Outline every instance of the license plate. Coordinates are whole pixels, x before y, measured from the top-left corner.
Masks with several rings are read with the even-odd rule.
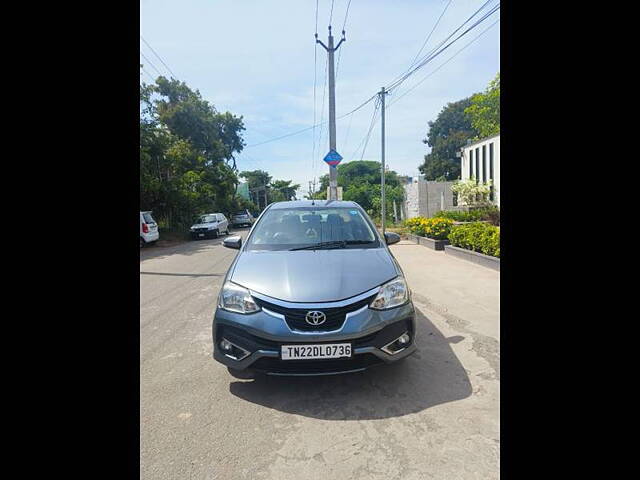
[[[199,237],[204,237],[204,234],[198,234]]]
[[[347,357],[351,357],[351,344],[347,343],[343,343],[339,344],[304,345],[285,345],[281,346],[281,360],[287,360],[312,359],[327,359]]]

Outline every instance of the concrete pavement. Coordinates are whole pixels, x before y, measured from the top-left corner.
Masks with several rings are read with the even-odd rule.
[[[191,242],[174,247],[142,249],[140,267],[141,479],[407,479],[494,479],[499,477],[499,273],[404,241],[391,247],[407,277],[418,313],[418,352],[402,364],[381,367],[359,374],[314,378],[269,378],[253,381],[239,381],[229,376],[225,368],[211,359],[211,322],[218,290],[236,251],[221,247],[221,239]]]

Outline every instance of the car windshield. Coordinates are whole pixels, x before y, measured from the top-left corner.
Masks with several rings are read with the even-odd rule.
[[[196,223],[196,224],[200,224],[209,223],[217,221],[217,219],[215,215],[204,215],[200,217]]]
[[[256,226],[247,243],[246,250],[298,250],[305,247],[332,248],[378,248],[380,244],[370,224],[365,219],[359,209],[353,208],[337,208],[309,207],[307,208],[271,209],[265,212],[263,217]]]
[[[152,217],[149,213],[145,212],[143,214],[143,218],[146,223],[155,223],[154,219]]]

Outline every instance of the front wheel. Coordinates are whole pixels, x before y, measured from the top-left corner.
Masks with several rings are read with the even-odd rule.
[[[214,230],[213,233],[213,238],[216,239],[219,237],[219,232],[218,230]]]

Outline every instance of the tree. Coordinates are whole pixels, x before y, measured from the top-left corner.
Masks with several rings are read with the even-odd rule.
[[[272,191],[271,196],[272,194],[273,201],[288,201],[296,198],[295,197],[296,192],[301,186],[298,184],[291,185],[292,180],[276,180],[271,183],[270,187]]]
[[[343,199],[356,202],[373,217],[377,218],[381,217],[381,163],[374,161],[353,161],[338,164],[338,183],[343,189]],[[395,171],[387,171],[385,175],[386,215],[389,220],[393,217],[393,200],[397,204],[403,201],[404,191],[401,180]],[[320,177],[320,190],[313,196],[317,199],[325,199],[329,181],[329,174]]]
[[[234,151],[240,153],[245,145],[240,134],[245,129],[241,117],[236,117],[229,112],[219,113],[215,108],[202,98],[198,90],[192,91],[185,83],[174,79],[169,80],[161,76],[157,80],[154,90],[161,98],[155,103],[159,121],[166,125],[172,133],[184,139],[188,140],[195,149],[204,156],[207,162],[233,161],[233,168],[235,169]]]
[[[243,171],[239,173],[239,176],[246,179],[250,190],[259,187],[268,186],[271,182],[272,177],[268,172],[261,170],[255,170],[251,171]]]
[[[241,117],[237,117],[228,112],[222,114],[202,98],[198,91],[193,91],[184,83],[159,77],[153,85],[141,84],[140,92],[140,208],[154,211],[155,217],[163,227],[183,229],[189,226],[197,214],[218,211],[231,214],[238,202],[235,193],[238,179],[233,160],[235,154],[241,151],[244,145],[241,135],[244,128]]]
[[[424,174],[427,180],[433,180],[443,177],[447,180],[454,180],[460,177],[460,159],[456,157],[456,153],[466,144],[467,140],[474,138],[478,133],[472,125],[469,118],[465,115],[465,111],[471,104],[471,99],[467,98],[456,102],[448,103],[441,111],[435,121],[428,122],[429,130],[426,138],[422,142],[431,146],[431,152],[424,157],[424,163],[418,167],[420,172]]]
[[[471,105],[465,109],[465,113],[468,117],[474,129],[478,132],[477,139],[484,138],[500,133],[500,72],[498,72],[495,77],[489,84],[485,92],[476,94],[471,97]]]

